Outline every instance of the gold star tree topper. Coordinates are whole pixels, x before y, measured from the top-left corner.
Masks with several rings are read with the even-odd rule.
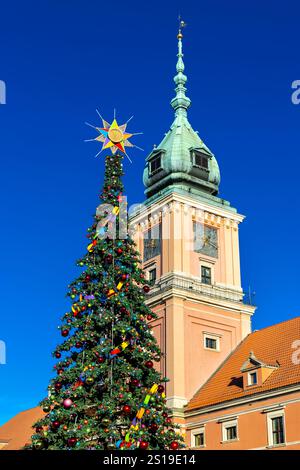
[[[97,127],[87,123],[86,124],[92,127],[98,131],[99,135],[93,139],[87,139],[90,141],[98,141],[103,143],[102,147],[96,156],[98,156],[102,151],[109,148],[114,155],[118,150],[125,154],[129,158],[126,152],[125,147],[138,147],[130,142],[129,140],[132,136],[142,134],[140,133],[127,133],[126,130],[128,122],[133,118],[130,118],[126,123],[119,126],[115,116],[111,124],[102,118],[100,114],[97,109],[97,112],[102,121],[103,127]]]

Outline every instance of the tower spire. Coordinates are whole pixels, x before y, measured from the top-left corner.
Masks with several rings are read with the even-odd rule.
[[[175,92],[176,90],[176,96],[171,100],[171,105],[175,111],[175,116],[187,116],[187,110],[191,104],[191,100],[185,95],[186,89],[185,85],[187,80],[187,76],[183,73],[185,68],[183,60],[182,41],[183,35],[182,30],[187,24],[179,18],[180,22],[179,25],[179,29],[177,37],[178,41],[178,52],[177,56],[178,58],[176,66],[177,73],[174,78],[174,81],[176,85]]]

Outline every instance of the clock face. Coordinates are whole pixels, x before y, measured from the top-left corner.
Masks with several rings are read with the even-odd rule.
[[[194,223],[194,250],[199,253],[215,258],[218,258],[218,232],[216,228],[208,226],[198,223]]]

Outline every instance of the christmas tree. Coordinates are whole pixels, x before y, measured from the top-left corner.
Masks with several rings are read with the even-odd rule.
[[[35,431],[29,449],[97,449],[101,450],[114,449],[177,449],[182,447],[182,439],[172,422],[170,411],[166,406],[165,385],[166,380],[154,367],[155,362],[159,362],[162,355],[148,322],[157,316],[145,305],[145,297],[150,290],[140,266],[140,259],[130,235],[120,236],[126,232],[127,221],[119,217],[120,205],[124,204],[123,187],[121,180],[123,174],[122,155],[117,149],[124,151],[128,135],[114,122],[114,129],[105,122],[97,140],[104,142],[103,147],[112,147],[114,154],[106,156],[104,184],[100,197],[101,203],[95,216],[93,225],[88,229],[89,242],[86,253],[77,263],[81,270],[80,276],[69,285],[68,295],[71,301],[71,308],[63,317],[60,329],[63,341],[52,354],[58,361],[54,367],[56,375],[50,382],[48,397],[40,403],[46,415],[34,425]]]

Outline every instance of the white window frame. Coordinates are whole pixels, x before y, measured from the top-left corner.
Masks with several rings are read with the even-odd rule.
[[[239,440],[238,427],[238,420],[236,419],[229,421],[222,422],[222,442],[225,443],[235,442],[235,441]],[[236,431],[237,437],[233,439],[227,439],[227,429],[231,427],[236,427]]]
[[[258,375],[257,371],[251,371],[249,372],[248,373],[248,386],[256,386],[258,383]],[[256,383],[251,383],[251,375],[252,375],[255,374],[256,376]]]
[[[286,429],[285,414],[284,409],[283,409],[276,411],[267,413],[267,421],[268,441],[268,446],[270,447],[274,447],[285,446],[286,444]],[[284,440],[284,442],[283,443],[275,444],[273,441],[272,418],[273,419],[278,417],[282,417],[283,419]]]
[[[204,425],[200,427],[191,431],[191,447],[194,448],[202,448],[206,447],[206,442],[205,429],[205,425]],[[202,433],[203,434],[203,438],[204,444],[200,446],[196,446],[195,441],[195,436]]]
[[[204,349],[209,351],[220,352],[220,336],[216,334],[210,333],[203,333],[203,343]],[[216,349],[210,348],[206,346],[206,339],[211,339],[216,340]]]
[[[203,286],[209,287],[214,285],[215,283],[215,263],[214,261],[208,262],[207,260],[203,260],[200,256],[199,261],[199,274],[200,282],[202,279],[202,267],[210,268],[211,272],[211,284],[203,284]]]

